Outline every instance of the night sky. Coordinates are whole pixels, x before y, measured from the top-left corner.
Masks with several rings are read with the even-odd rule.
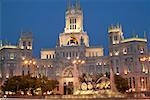
[[[35,56],[39,57],[41,48],[54,48],[56,44],[56,43],[59,33],[64,31],[65,21],[66,1],[67,0],[0,0],[0,30],[2,37],[0,38],[4,40],[8,40],[13,44],[17,44],[18,39],[20,35],[21,30],[24,31],[31,31],[33,32],[34,42],[34,56]],[[119,23],[122,24],[124,35],[126,37],[131,37],[134,33],[139,34],[140,37],[143,37],[143,34],[145,30],[150,38],[150,0],[80,0],[81,6],[83,10],[84,14],[84,31],[87,31],[90,39],[90,43],[91,45],[100,46],[104,47],[105,53],[105,55],[107,55],[108,49],[108,37],[107,39],[108,34],[107,30],[110,25]],[[74,4],[75,0],[71,0]]]

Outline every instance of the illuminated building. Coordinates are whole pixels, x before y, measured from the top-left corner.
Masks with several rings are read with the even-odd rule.
[[[32,69],[31,66],[25,67],[24,69],[23,65],[24,67],[23,61],[25,58],[32,59],[32,33],[30,32],[22,32],[19,41],[18,45],[11,45],[11,44],[7,42],[1,43],[0,50],[0,78],[2,81],[3,83],[7,78],[17,75],[22,75],[22,73],[26,74],[30,74],[32,73],[31,70]]]
[[[59,81],[59,84],[55,91],[56,93],[61,94],[73,94],[75,90],[80,88],[79,85],[79,81],[78,77],[79,77],[84,73],[92,75],[104,75],[110,71],[110,65],[113,69],[113,71],[116,75],[120,75],[127,79],[130,87],[129,91],[134,91],[138,92],[145,91],[150,91],[150,57],[149,59],[150,54],[148,50],[147,41],[146,37],[142,38],[138,38],[137,36],[130,38],[124,39],[123,33],[121,25],[110,26],[108,30],[109,46],[109,56],[103,56],[103,47],[97,47],[91,46],[89,40],[88,33],[84,31],[83,26],[83,12],[80,6],[79,0],[77,0],[76,4],[72,6],[69,1],[68,4],[67,9],[65,13],[65,25],[64,32],[60,33],[58,39],[57,43],[55,48],[51,48],[41,49],[40,54],[41,52],[40,58],[34,59],[32,57],[32,39],[31,34],[26,34],[22,35],[17,46],[13,46],[7,45],[1,46],[0,50],[1,56],[0,54],[1,60],[1,72],[0,77],[4,80],[9,77],[15,75],[23,75],[30,74],[39,77],[46,76],[50,79],[55,79]]]
[[[130,93],[132,91],[140,92],[138,91],[149,91],[150,89],[150,83],[149,85],[150,77],[150,72],[149,74],[150,68],[150,62],[145,58],[149,56],[149,54],[146,36],[142,38],[140,38],[136,35],[131,38],[124,39],[124,38],[121,25],[112,26],[108,29],[109,37],[109,54],[110,60],[112,63],[113,68],[115,73],[118,75],[122,75],[123,77],[128,79],[129,86],[130,90],[129,88]]]

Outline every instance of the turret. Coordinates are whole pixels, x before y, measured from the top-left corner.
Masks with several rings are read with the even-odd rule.
[[[72,5],[70,2],[70,0],[68,0],[67,3],[67,9],[65,15],[65,25],[64,32],[59,35],[59,43],[60,47],[63,46],[77,46],[84,45],[88,47],[89,45],[89,40],[87,32],[84,32],[83,27],[83,13],[80,6],[79,0],[76,0],[76,3]],[[82,40],[81,38],[82,36]]]
[[[19,46],[21,49],[25,49],[32,50],[32,39],[33,41],[32,36],[32,32],[21,32],[21,36],[19,40]]]
[[[79,0],[77,0],[75,5],[71,5],[70,2],[70,0],[68,0],[67,8],[66,12],[66,16],[65,20],[66,18],[66,23],[64,31],[66,32],[64,33],[78,32],[83,32],[83,13],[80,7],[80,5]]]
[[[117,25],[115,26],[111,25],[108,30],[109,36],[109,41],[110,45],[115,45],[120,43],[120,41],[124,39],[122,30],[122,26],[121,25]]]

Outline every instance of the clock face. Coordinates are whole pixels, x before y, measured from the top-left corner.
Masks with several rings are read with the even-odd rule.
[[[75,12],[75,10],[71,10],[71,14],[74,14]]]

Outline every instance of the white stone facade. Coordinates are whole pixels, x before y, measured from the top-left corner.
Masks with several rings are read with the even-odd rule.
[[[129,91],[137,91],[135,92],[144,91],[148,91],[150,90],[150,86],[149,81],[150,81],[150,77],[149,70],[150,72],[149,62],[140,62],[139,58],[150,55],[148,54],[147,39],[145,38],[140,38],[136,37],[132,38],[124,39],[122,28],[122,27],[118,25],[116,26],[112,26],[108,29],[109,45],[109,56],[104,56],[103,53],[103,48],[99,47],[91,47],[89,44],[89,39],[88,35],[83,29],[83,13],[81,9],[79,4],[73,7],[69,6],[66,12],[66,25],[63,33],[60,33],[59,38],[59,40],[55,49],[42,49],[41,52],[41,61],[40,59],[36,62],[39,62],[39,66],[45,66],[45,75],[51,78],[59,80],[59,88],[57,92],[58,93],[62,94],[66,94],[64,90],[64,88],[68,86],[68,84],[72,84],[72,87],[76,87],[75,75],[73,74],[73,70],[72,68],[74,67],[72,63],[73,60],[78,59],[85,60],[85,64],[78,65],[77,68],[79,72],[79,75],[82,75],[83,73],[87,73],[92,75],[109,73],[109,70],[110,62],[115,74],[120,75],[124,76],[123,77],[128,79],[129,84],[130,88]],[[65,74],[68,73],[68,76]]]
[[[59,39],[57,42],[56,48],[52,48],[42,49],[40,53],[41,58],[33,59],[32,54],[32,38],[29,34],[21,36],[19,43],[19,45],[15,46],[1,46],[0,51],[0,78],[4,81],[11,76],[16,75],[23,75],[30,74],[38,77],[43,75],[48,77],[50,79],[55,79],[59,81],[59,85],[55,90],[56,93],[63,94],[72,94],[72,92],[79,88],[79,82],[78,77],[84,73],[92,75],[104,75],[110,71],[110,66],[112,66],[114,73],[118,75],[122,75],[123,77],[128,79],[128,82],[130,87],[129,91],[141,92],[142,91],[150,91],[150,59],[141,61],[141,58],[145,59],[150,56],[150,52],[148,50],[148,44],[146,38],[139,38],[136,36],[132,38],[124,39],[122,27],[118,25],[116,26],[112,26],[108,29],[109,47],[109,56],[104,56],[102,47],[96,47],[90,46],[89,41],[88,33],[84,31],[83,26],[83,13],[78,2],[77,2],[75,6],[68,5],[65,18],[65,27],[63,32],[59,34]],[[72,63],[76,60],[80,61],[77,63]],[[80,62],[84,60],[84,64]]]

